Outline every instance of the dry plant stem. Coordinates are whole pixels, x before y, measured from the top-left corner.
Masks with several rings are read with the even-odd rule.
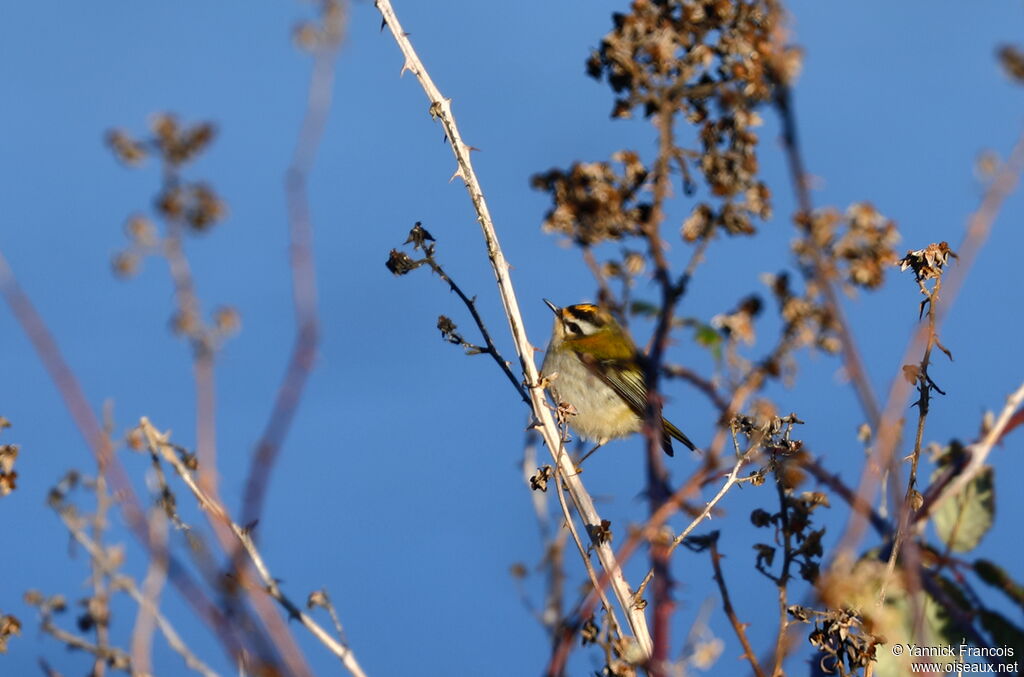
[[[585,263],[599,287],[599,297],[614,308],[618,308],[621,312],[616,313],[616,317],[624,327],[628,326],[628,308],[624,307],[625,303],[625,299],[622,300],[622,305],[617,301],[614,293],[609,286],[607,280],[600,267],[595,257],[592,248],[584,245],[581,249],[582,256]]]
[[[148,545],[145,521],[138,499],[120,461],[114,456],[109,437],[104,432],[76,377],[64,359],[53,337],[28,297],[18,283],[4,256],[0,252],[0,293],[8,304],[15,318],[30,341],[55,385],[75,424],[108,481],[120,504],[126,520],[135,533],[141,543]]]
[[[195,478],[178,457],[174,448],[169,443],[165,434],[159,433],[145,416],[140,423],[151,451],[158,454],[171,465],[199,502],[201,509],[230,529],[247,554],[264,586],[264,591],[283,608],[291,619],[296,620],[341,660],[343,664],[354,677],[366,677],[351,649],[341,643],[314,620],[306,614],[282,592],[277,581],[272,575],[248,532],[232,520],[222,504],[204,491]]]
[[[90,654],[105,664],[109,663],[118,667],[134,677],[153,677],[147,673],[138,671],[133,667],[130,657],[123,651],[114,647],[103,647],[92,643],[80,636],[64,630],[53,623],[51,619],[45,618],[42,624],[42,630],[70,648],[80,650]]]
[[[911,523],[918,468],[925,426],[930,404],[931,391],[934,385],[928,375],[932,348],[938,341],[935,324],[935,305],[939,298],[942,279],[940,274],[935,280],[934,285],[930,292],[924,284],[920,282],[921,291],[927,294],[927,309],[928,331],[924,353],[918,367],[918,417],[910,470],[906,492],[899,504],[897,519],[898,527],[879,591],[877,604],[881,606],[885,602],[888,585],[894,572],[899,555]],[[916,549],[914,553],[908,552],[908,571],[916,571]],[[909,587],[913,590],[920,588],[919,583],[914,576]],[[915,548],[916,544],[912,543],[911,548]]]
[[[190,336],[193,350],[193,368],[196,398],[196,430],[198,466],[197,479],[203,491],[220,503],[216,465],[214,350],[205,327],[200,324],[196,330],[199,334]],[[192,317],[193,322],[200,323],[200,309],[190,265],[182,247],[183,224],[173,219],[168,222],[168,235],[163,246],[173,283],[179,315]],[[264,596],[250,596],[254,609],[290,671],[297,675],[313,675],[287,626],[283,623],[270,602]],[[210,524],[224,553],[232,555],[236,549],[232,534],[225,524],[207,515]],[[177,180],[169,167],[165,172],[165,182],[172,184]],[[244,578],[245,574],[240,567],[236,567],[239,578]]]
[[[892,527],[887,520],[880,515],[874,508],[848,486],[840,480],[838,476],[827,471],[817,459],[809,458],[800,465],[820,483],[827,486],[847,503],[853,510],[861,513],[869,520],[871,525],[879,535],[884,537],[892,533]]]
[[[388,0],[376,0],[375,5],[406,59],[402,69],[411,71],[420,83],[430,102],[429,112],[442,123],[458,165],[456,175],[462,177],[477,215],[510,329],[529,390],[533,413],[550,454],[558,466],[576,510],[588,527],[599,526],[601,520],[590,497],[577,474],[567,454],[560,453],[561,442],[554,420],[548,408],[533,356],[533,348],[527,336],[509,273],[509,266],[500,247],[494,225],[480,185],[472,166],[469,148],[463,141],[452,114],[450,101],[443,96],[430,77],[401,26]],[[612,590],[643,653],[650,656],[652,645],[646,619],[642,611],[632,606],[630,588],[623,576],[610,545],[592,537],[593,547],[604,570],[610,574]]]
[[[994,445],[999,441],[1015,413],[1024,403],[1024,382],[1007,398],[1006,403],[994,423],[981,440],[967,447],[969,459],[966,465],[951,481],[939,486],[936,493],[927,495],[917,518],[923,520],[931,516],[945,501],[961,492],[965,487],[982,469]]]
[[[743,466],[748,463],[758,448],[755,444],[741,457],[737,460],[722,486],[716,494],[706,505],[704,509],[673,541],[669,549],[671,555],[675,550],[701,522],[710,517],[712,510],[724,497],[729,490],[744,479],[739,477],[739,473]]]
[[[286,370],[277,392],[273,406],[251,461],[245,486],[242,513],[242,522],[248,525],[261,517],[268,482],[284,441],[290,429],[315,360],[319,339],[318,297],[313,249],[313,228],[307,196],[307,184],[331,109],[336,59],[342,36],[340,25],[336,37],[319,47],[315,54],[308,90],[305,114],[285,181],[290,250],[289,260],[291,271],[296,334]]]
[[[783,546],[783,563],[780,574],[777,580],[779,615],[778,627],[776,637],[774,657],[774,664],[772,672],[773,677],[784,677],[782,666],[787,652],[786,634],[788,627],[788,582],[790,578],[790,569],[793,561],[792,538],[789,517],[789,508],[781,477],[776,470],[776,486],[780,504],[781,526],[784,541]],[[753,653],[747,656],[752,657]]]
[[[1010,156],[986,190],[978,210],[970,217],[964,239],[958,249],[958,265],[952,267],[945,277],[945,293],[936,308],[936,328],[941,327],[943,321],[955,302],[959,290],[988,235],[1004,201],[1014,188],[1024,165],[1024,134],[1020,134]],[[879,423],[877,441],[872,458],[866,463],[857,488],[857,495],[869,504],[884,469],[889,468],[897,446],[901,427],[899,423],[911,386],[899,372],[892,380],[885,408]],[[867,520],[856,511],[851,514],[833,559],[847,573],[854,563],[852,553],[862,538]],[[899,365],[912,363],[916,355],[921,354],[928,336],[928,325],[922,323],[911,337]]]
[[[117,575],[116,566],[112,564],[100,544],[88,536],[78,523],[61,510],[59,514],[68,531],[89,555],[92,562],[107,575],[115,578],[115,587],[126,591],[140,607],[140,614],[145,613],[151,618],[164,636],[171,648],[181,655],[188,667],[206,677],[216,677],[217,673],[196,657],[182,640],[172,625],[160,611],[155,598],[143,593],[131,578]],[[135,659],[137,655],[133,648],[131,655],[132,674],[151,674],[148,657],[142,664]],[[166,520],[161,520],[164,530],[166,536]],[[153,513],[162,517],[158,510]],[[133,647],[136,642],[133,636]]]
[[[64,359],[51,333],[14,276],[6,260],[0,251],[0,293],[9,305],[15,318],[30,341],[58,390],[75,424],[95,458],[99,468],[106,478],[127,524],[137,540],[152,554],[153,547],[149,540],[148,526],[136,494],[119,459],[114,455],[109,437],[105,434],[76,377]],[[171,569],[171,580],[201,619],[218,634],[226,650],[235,656],[239,649],[213,612],[215,608],[206,595],[184,570],[179,567]]]
[[[594,590],[599,596],[616,634],[621,637],[621,624],[610,603],[600,586],[597,574],[592,565],[589,554],[579,535],[575,525],[562,488],[562,479],[556,470],[555,483],[559,502],[567,528],[576,544]]]
[[[617,560],[622,567],[626,564],[642,542],[655,539],[659,531],[669,518],[677,512],[688,497],[699,489],[715,468],[707,456],[705,463],[692,474],[642,527],[633,531],[616,555]],[[721,500],[730,487],[743,479],[738,477],[739,468],[748,461],[751,455],[749,454],[740,460],[726,479],[726,483],[707,505],[704,511],[687,526],[669,547],[669,555],[703,520],[708,518],[716,504]],[[586,618],[592,614],[597,599],[591,590],[581,601],[572,615],[577,618]],[[648,572],[634,593],[632,603],[638,607],[648,585],[654,577],[653,567]],[[607,573],[601,576],[596,589],[601,591],[608,585],[609,577]],[[549,672],[559,673],[561,664],[553,662]],[[570,632],[563,636],[562,643],[569,643],[574,635]]]
[[[139,670],[150,671],[152,664],[152,638],[158,623],[157,619],[160,595],[167,577],[167,563],[166,552],[169,520],[160,508],[153,508],[150,512],[150,540],[156,547],[150,557],[150,562],[142,585],[141,596],[145,601],[139,603],[139,610],[132,633],[130,645],[130,654],[133,662]]]
[[[486,345],[480,352],[489,354],[505,375],[526,404],[530,406],[530,399],[523,386],[512,372],[508,362],[504,359],[494,343],[491,336],[476,307],[476,299],[468,297],[447,273],[432,255],[428,255],[424,260],[434,273],[439,276],[460,299],[469,311]]]
[[[99,610],[97,618],[95,613],[93,619],[97,646],[104,648],[109,647],[109,590],[106,579],[109,572],[101,568],[95,558],[90,558],[90,565],[92,570],[93,588],[93,599]],[[95,481],[96,512],[91,521],[92,538],[101,544],[103,531],[106,527],[107,514],[111,503],[104,478],[101,471]],[[104,662],[97,658],[93,666],[91,677],[104,677],[106,666]],[[105,434],[109,437],[109,426],[104,426]]]
[[[877,429],[880,413],[879,406],[851,330],[819,251],[814,250],[814,275],[821,286],[826,303],[838,326],[845,369],[851,380],[865,416],[873,428]],[[781,119],[783,144],[797,201],[801,212],[808,218],[812,216],[813,206],[808,186],[806,170],[800,146],[796,118],[792,103],[792,90],[782,79],[776,78],[774,103]]]
[[[200,332],[198,336],[189,335],[193,351],[192,362],[196,401],[195,405],[197,452],[201,469],[197,477],[206,491],[216,494],[218,486],[216,464],[216,426],[214,360],[213,347],[209,344],[205,329],[202,325],[200,306],[190,265],[183,248],[183,224],[176,219],[169,219],[167,225],[168,234],[164,241],[164,253],[173,283],[178,315],[186,322],[200,325],[194,330]],[[176,185],[177,179],[171,168],[166,167],[164,182],[168,185]]]
[[[344,644],[347,645],[347,641],[343,627],[338,614],[333,604],[330,599],[324,591],[325,605],[334,626],[337,638]]]
[[[716,387],[711,381],[685,366],[676,364],[667,364],[663,366],[664,375],[669,378],[676,378],[688,382],[701,392],[705,394],[715,408],[723,415],[729,410],[729,402],[725,400]]]
[[[723,608],[744,651],[744,655],[750,663],[756,677],[766,677],[760,665],[746,634],[746,625],[740,622],[732,605],[720,564],[721,556],[717,547],[717,538],[711,542],[709,551],[715,579],[722,597]]]
[[[662,103],[655,120],[658,131],[659,150],[655,168],[655,180],[651,215],[644,228],[651,258],[655,264],[655,275],[662,292],[661,306],[645,367],[647,390],[647,405],[643,430],[647,443],[647,490],[651,516],[656,515],[663,504],[669,499],[668,476],[662,461],[662,401],[659,391],[659,377],[676,304],[685,292],[691,273],[708,241],[705,237],[696,250],[689,266],[678,283],[673,283],[659,230],[664,217],[664,204],[670,193],[670,168],[674,153],[673,127],[675,107],[672,103]],[[653,578],[654,618],[653,651],[649,665],[652,676],[660,677],[666,669],[671,645],[671,619],[675,606],[671,593],[673,585],[669,563],[671,548],[660,539],[653,539],[650,547]]]

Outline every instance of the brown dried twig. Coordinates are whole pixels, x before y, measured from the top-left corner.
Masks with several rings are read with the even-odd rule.
[[[709,553],[714,573],[714,578],[721,594],[724,611],[744,651],[744,655],[750,664],[756,677],[766,677],[746,634],[746,625],[739,620],[731,601],[720,563],[721,557],[717,547],[718,534],[716,530],[707,536]]]
[[[102,545],[87,534],[81,520],[75,516],[74,511],[67,505],[56,507],[59,516],[71,535],[88,553],[90,561],[96,570],[111,578],[111,590],[125,590],[140,607],[140,616],[144,614],[151,618],[172,649],[180,654],[189,668],[207,677],[216,677],[216,673],[193,653],[184,642],[173,626],[159,610],[154,597],[150,594],[144,594],[130,577],[119,574],[117,560],[112,557]],[[139,654],[133,648],[125,669],[130,670],[132,674],[148,674],[150,670],[147,656],[141,663],[138,659]],[[89,651],[95,654],[98,660],[109,661],[111,656],[123,663],[120,650],[114,652],[107,647],[104,642],[97,641],[96,651]],[[133,640],[133,646],[137,643]]]
[[[210,517],[226,526],[242,546],[262,582],[264,592],[285,610],[289,618],[297,621],[330,651],[340,659],[342,663],[354,677],[366,677],[351,648],[335,638],[303,611],[282,592],[276,578],[272,576],[262,556],[256,547],[250,533],[233,521],[223,504],[203,490],[192,473],[178,455],[177,449],[169,443],[167,435],[156,430],[147,418],[143,417],[139,423],[151,452],[157,454],[172,467],[199,502],[200,506]]]
[[[828,308],[838,327],[844,364],[864,413],[872,427],[876,427],[880,416],[880,409],[852,332],[827,270],[822,252],[817,247],[811,250],[814,267],[814,277],[821,287]],[[774,102],[782,123],[782,141],[790,172],[791,180],[801,214],[805,218],[811,218],[813,207],[804,160],[801,150],[795,113],[792,102],[792,89],[782,75],[776,74],[776,81]]]

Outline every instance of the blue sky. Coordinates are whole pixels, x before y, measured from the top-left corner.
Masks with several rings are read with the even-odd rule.
[[[438,239],[440,259],[468,293],[479,295],[480,310],[508,357],[513,353],[471,205],[458,181],[449,183],[454,161],[413,77],[399,78],[402,58],[369,2],[353,3],[330,118],[309,188],[315,232],[323,339],[317,366],[273,482],[259,533],[269,564],[295,598],[327,586],[363,665],[373,674],[536,674],[548,656],[543,632],[520,604],[508,567],[541,557],[529,499],[518,469],[526,412],[493,364],[441,343],[434,328],[438,313],[448,314],[471,335],[469,319],[454,296],[424,271],[395,280],[382,263],[418,220]],[[218,124],[219,136],[188,176],[210,180],[230,205],[228,221],[188,246],[205,309],[228,303],[241,311],[243,330],[218,357],[218,444],[223,495],[236,507],[249,455],[268,414],[292,339],[283,178],[303,112],[310,61],[289,42],[290,28],[310,11],[303,3],[106,2],[98,5],[22,3],[6,7],[0,29],[4,105],[0,111],[0,246],[97,408],[111,401],[119,431],[146,415],[185,445],[195,442],[188,349],[166,330],[172,291],[161,261],[149,260],[138,278],[122,282],[108,272],[127,214],[148,208],[158,180],[156,169],[126,170],[103,149],[102,134],[112,126],[142,132],[150,113],[166,110]],[[816,203],[840,208],[865,199],[898,223],[907,249],[946,239],[955,246],[982,192],[972,167],[983,149],[1006,153],[1024,126],[1022,90],[1008,82],[994,62],[995,46],[1024,37],[1024,11],[1018,3],[825,3],[791,2],[796,40],[807,52],[795,99]],[[396,11],[440,88],[450,98],[488,197],[534,344],[545,346],[551,317],[540,298],[566,304],[593,297],[593,284],[577,253],[539,230],[548,199],[528,187],[531,174],[632,147],[649,158],[654,145],[648,123],[610,121],[610,90],[585,76],[583,62],[625,2],[396,2]],[[64,673],[83,673],[85,662],[39,634],[20,593],[27,588],[82,597],[88,568],[44,505],[45,491],[70,467],[92,471],[91,459],[29,344],[6,309],[0,311],[0,413],[15,424],[0,440],[21,444],[19,491],[0,501],[10,555],[0,560],[0,611],[19,615],[27,626],[2,660],[4,673],[31,675],[41,654]],[[1012,277],[1024,239],[1022,197],[1013,195],[941,335],[956,362],[939,361],[932,375],[949,394],[935,402],[927,439],[972,438],[984,410],[998,407],[1020,380],[1021,287]],[[718,240],[691,287],[682,311],[705,320],[762,287],[757,275],[789,266],[791,200],[773,113],[764,110],[761,168],[775,195],[776,216],[755,240]],[[832,358],[802,355],[799,387],[768,391],[782,409],[799,412],[804,439],[833,469],[853,478],[863,458],[853,435],[861,415]],[[877,391],[884,394],[913,324],[919,294],[908,275],[845,302]],[[744,515],[771,497],[748,489],[726,499],[730,530],[722,546],[756,645],[765,647],[775,619],[758,615],[775,591],[748,574],[754,537]],[[620,441],[589,460],[586,480],[604,515],[621,527],[644,516],[640,442]],[[995,452],[999,519],[980,550],[1022,574],[1016,516],[1024,506],[1008,480],[1022,470],[1019,434]],[[683,553],[675,560],[681,609],[674,628],[681,637],[713,588],[706,558]],[[668,412],[699,445],[711,438],[714,415],[696,392],[674,383]],[[199,654],[230,674],[221,654],[193,620],[178,622]],[[737,645],[717,612],[713,627],[727,645],[714,674],[732,674]],[[296,629],[313,667],[325,675],[336,671],[335,659]],[[682,333],[671,358],[707,371],[709,361]],[[127,637],[134,613],[126,604],[113,621],[119,637]],[[178,659],[161,647],[155,665],[174,675]],[[146,459],[127,454],[123,460],[136,478],[144,476]],[[673,460],[676,478],[685,477],[695,462],[684,455]],[[139,574],[146,563],[132,545],[127,570]],[[833,537],[846,511],[834,505],[828,523]],[[679,223],[689,205],[678,199],[668,223]],[[165,602],[173,618],[185,618],[172,592]],[[592,654],[580,652],[573,675],[590,666]],[[638,557],[627,574],[639,580],[646,564]],[[673,260],[682,261],[688,249],[674,238]],[[114,539],[128,538],[116,519]]]

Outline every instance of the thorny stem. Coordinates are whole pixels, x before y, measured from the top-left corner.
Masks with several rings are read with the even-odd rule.
[[[720,563],[721,557],[717,545],[717,532],[711,540],[709,551],[714,573],[714,578],[719,588],[723,604],[723,608],[738,639],[743,647],[745,656],[750,663],[756,677],[766,677],[746,634],[746,625],[740,622],[732,605]]]
[[[527,336],[506,261],[481,187],[472,165],[469,146],[464,142],[452,114],[451,102],[443,96],[426,70],[396,16],[389,0],[376,0],[375,5],[404,56],[403,72],[408,69],[415,75],[430,102],[429,113],[441,122],[458,165],[456,175],[463,179],[476,213],[519,359],[528,387],[533,413],[550,454],[559,467],[577,511],[588,527],[599,526],[601,521],[592,500],[566,454],[561,453],[560,438],[551,413],[548,408],[533,356],[533,348]],[[642,611],[632,607],[630,590],[609,544],[592,538],[592,544],[605,571],[610,572],[612,589],[643,654],[650,656],[652,645],[646,619]]]
[[[273,577],[248,531],[233,521],[220,501],[205,492],[179,457],[176,450],[169,442],[165,433],[158,432],[145,416],[139,423],[151,452],[157,453],[171,465],[198,501],[201,507],[213,519],[227,526],[246,552],[264,586],[264,591],[286,611],[290,619],[295,620],[309,630],[311,634],[340,659],[342,663],[354,677],[366,677],[351,649],[336,639],[283,593],[277,579]]]
[[[938,301],[942,278],[940,274],[935,280],[934,286],[929,291],[923,282],[918,282],[922,292],[926,294],[926,300],[921,302],[927,306],[928,332],[924,352],[917,369],[916,380],[919,397],[917,402],[918,416],[910,470],[906,492],[900,504],[898,516],[898,526],[878,596],[878,606],[884,605],[888,585],[895,570],[896,564],[915,510],[915,497],[919,496],[916,489],[917,473],[926,421],[929,411],[931,393],[933,389],[942,394],[928,374],[932,347],[938,343],[935,324],[935,305]],[[909,559],[916,560],[916,546],[914,553],[908,552]],[[917,570],[912,560],[910,570]],[[913,580],[914,587],[918,587]]]
[[[580,538],[564,495],[562,484],[562,479],[557,469],[554,479],[556,487],[556,491],[566,527],[570,533],[575,543],[583,561],[594,591],[598,594],[605,610],[612,630],[621,637],[620,623],[600,583],[596,572],[590,560],[590,555]],[[561,673],[561,667],[564,663],[565,656],[561,654],[568,651],[569,647],[565,642],[556,644],[556,649],[547,673],[553,677]]]
[[[683,506],[685,500],[702,486],[715,467],[705,457],[705,463],[693,473],[689,479],[676,491],[642,527],[633,531],[615,555],[621,567],[625,565],[643,542],[655,539],[663,524]],[[592,590],[580,600],[570,617],[579,619],[586,618],[592,615],[598,599]],[[652,569],[645,577],[636,591],[632,593],[631,606],[638,609],[646,607],[641,598],[654,574]],[[570,626],[569,630],[563,634],[559,651],[564,654],[576,631]],[[711,510],[707,510],[683,531],[688,535]],[[609,585],[610,577],[606,571],[601,577],[596,588],[602,590]],[[715,504],[725,492],[721,492],[712,500]],[[557,663],[553,663],[557,667],[561,666]]]
[[[705,457],[705,463],[689,477],[643,526],[633,531],[627,540],[620,548],[616,556],[621,566],[625,565],[643,541],[652,541],[657,538],[662,525],[684,505],[684,501],[701,487],[716,469],[710,457]],[[670,557],[677,547],[705,520],[709,518],[714,508],[734,485],[743,481],[739,476],[739,471],[753,456],[757,448],[755,444],[738,459],[722,486],[697,517],[675,537],[668,547],[668,553]],[[580,603],[573,615],[578,618],[585,618],[592,614],[597,599],[589,593]],[[633,606],[643,606],[642,599],[644,591],[655,575],[653,567],[648,572],[633,595]],[[608,583],[608,577],[606,573],[600,580],[597,589],[601,591]],[[563,642],[571,641],[572,633],[563,638]]]
[[[788,625],[788,582],[790,578],[790,568],[793,561],[792,542],[792,533],[789,515],[789,505],[787,491],[783,485],[782,477],[777,467],[775,473],[777,493],[780,505],[781,526],[783,537],[783,563],[780,574],[776,581],[778,590],[779,618],[775,647],[774,667],[772,673],[773,677],[782,677],[784,673],[782,667],[786,654],[786,632]]]
[[[865,516],[870,522],[873,528],[883,537],[891,534],[892,528],[888,521],[884,518],[862,497],[857,494],[836,475],[831,473],[822,466],[819,460],[808,457],[800,466],[819,482],[827,486],[847,503],[854,510]]]

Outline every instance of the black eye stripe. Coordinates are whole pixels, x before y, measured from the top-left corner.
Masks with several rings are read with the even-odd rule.
[[[591,310],[577,307],[573,307],[568,309],[571,315],[575,318],[593,325],[598,325],[597,313]]]
[[[568,329],[573,333],[579,335],[583,334],[581,327],[576,323],[568,320],[565,324]]]

